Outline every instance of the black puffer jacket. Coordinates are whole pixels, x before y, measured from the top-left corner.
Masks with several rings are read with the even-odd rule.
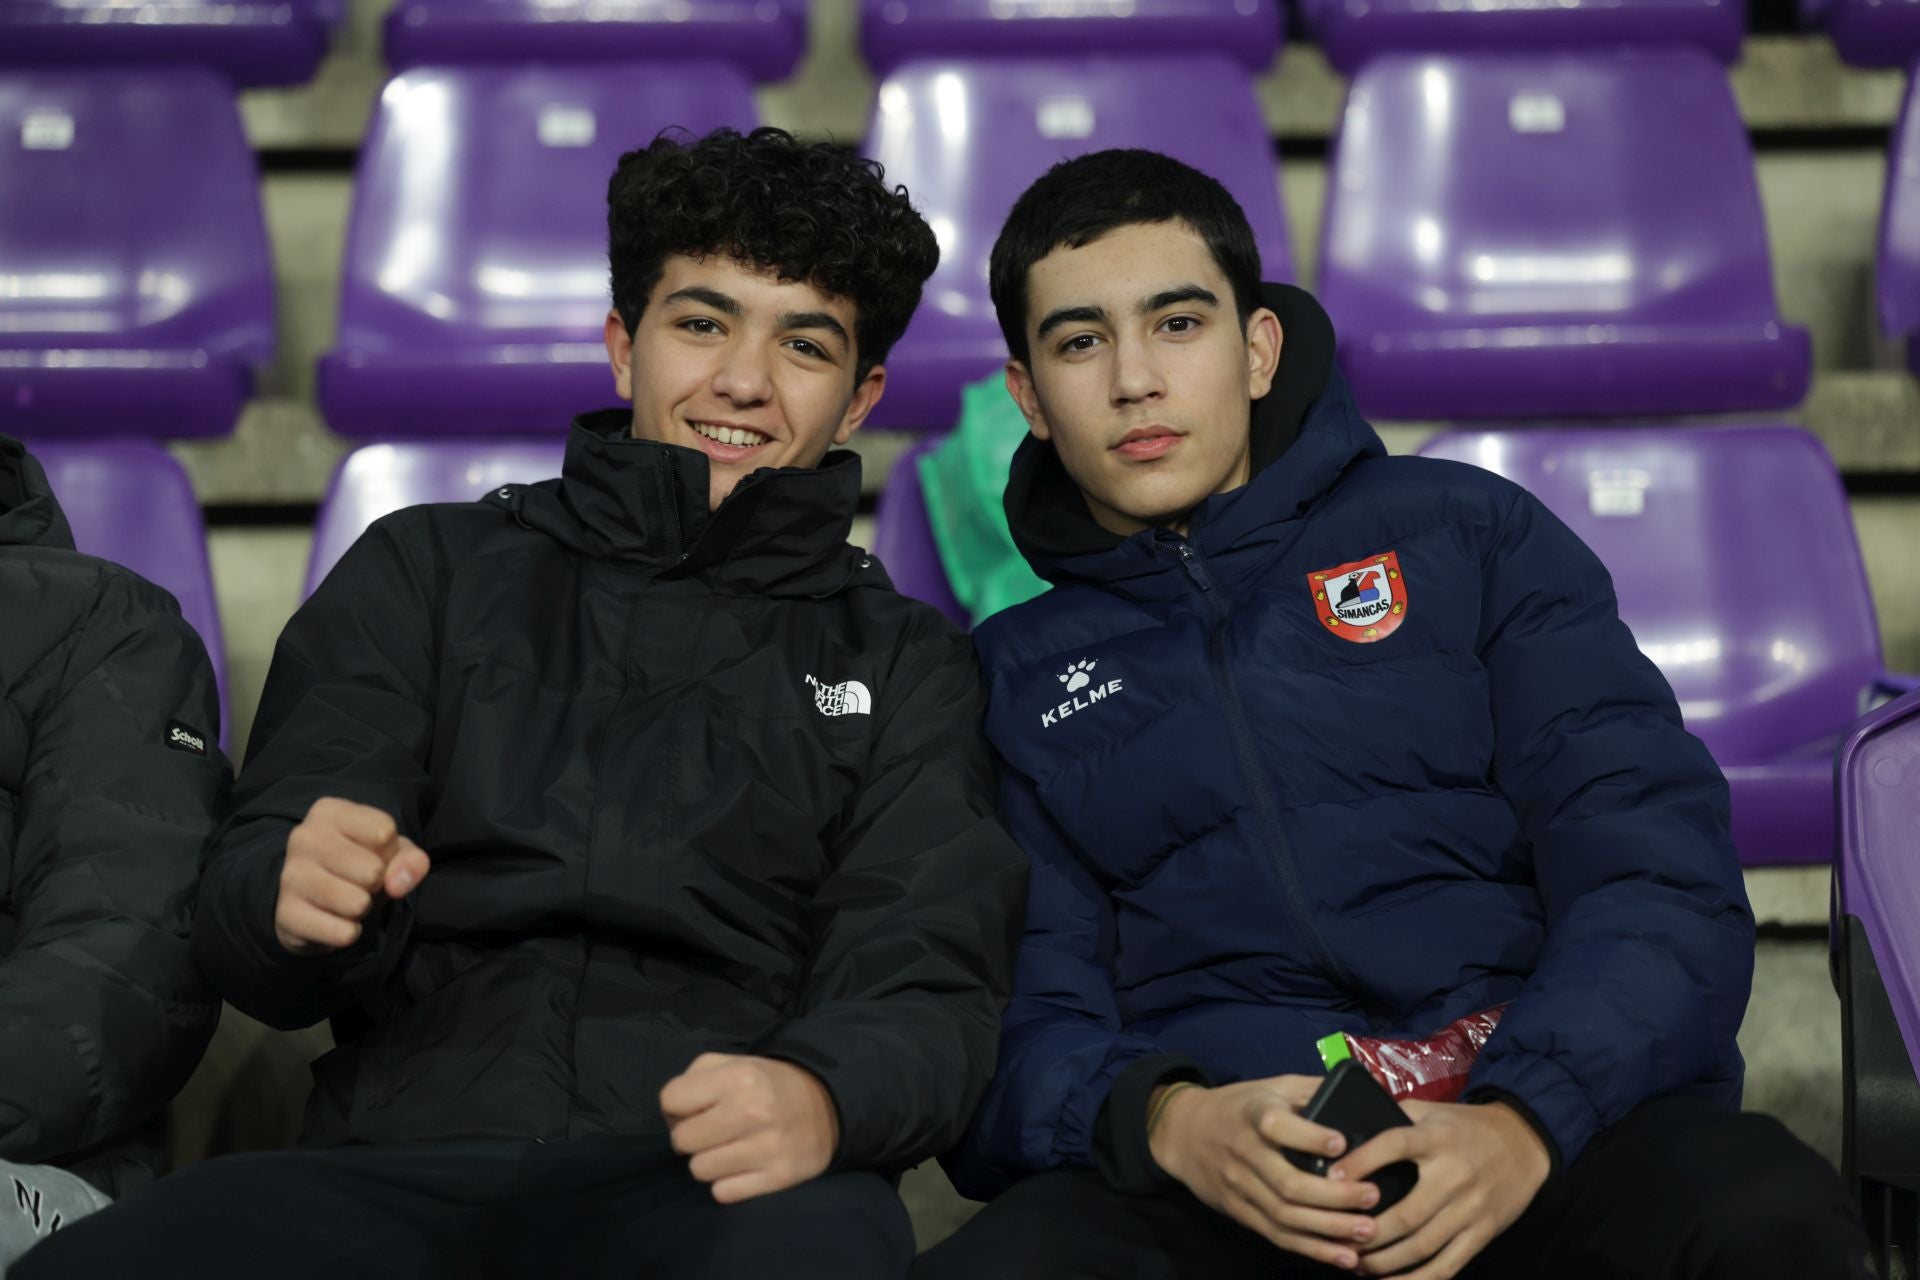
[[[219,726],[214,680],[204,648],[168,594],[123,568],[75,552],[69,528],[38,466],[16,442],[0,436],[0,817],[0,1159],[66,1165],[115,1196],[157,1172],[159,1113],[195,1067],[217,1021],[218,1004],[189,957],[190,910],[202,847],[224,809],[229,770],[215,743]]]
[[[858,457],[836,453],[818,470],[761,471],[709,516],[704,454],[623,437],[624,414],[611,412],[576,423],[561,480],[497,491],[483,502],[406,509],[373,525],[290,623],[277,648],[231,820],[215,844],[202,893],[196,954],[233,1004],[283,1028],[333,1016],[340,1047],[318,1064],[306,1135],[313,1144],[483,1137],[549,1138],[662,1130],[657,1091],[702,1051],[761,1053],[798,1063],[823,1079],[841,1112],[839,1167],[902,1168],[953,1143],[991,1074],[1025,891],[1025,862],[998,824],[971,646],[930,608],[897,595],[873,560],[845,544],[860,489]],[[278,946],[271,924],[287,834],[317,798],[331,795],[382,808],[435,859],[428,878],[344,953],[297,960]]]

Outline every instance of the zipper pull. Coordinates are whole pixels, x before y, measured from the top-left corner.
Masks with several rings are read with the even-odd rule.
[[[1210,579],[1199,556],[1189,544],[1182,542],[1177,545],[1177,552],[1183,567],[1202,592],[1209,592],[1213,589]]]

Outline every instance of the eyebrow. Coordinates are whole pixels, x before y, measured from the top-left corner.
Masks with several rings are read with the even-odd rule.
[[[694,285],[676,291],[664,300],[665,304],[687,301],[701,303],[725,314],[737,318],[743,314],[743,308],[737,300],[710,287]]]
[[[1181,303],[1198,302],[1214,308],[1219,307],[1219,299],[1212,291],[1198,284],[1189,283],[1153,294],[1141,302],[1136,309],[1136,314],[1144,316]],[[1049,332],[1063,325],[1073,323],[1106,323],[1109,317],[1105,308],[1095,305],[1080,305],[1058,308],[1048,314],[1039,325],[1036,336],[1044,339]]]

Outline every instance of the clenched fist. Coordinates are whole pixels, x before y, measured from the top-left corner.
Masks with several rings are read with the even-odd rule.
[[[808,1071],[784,1061],[754,1056],[705,1053],[662,1089],[660,1100],[675,1152],[689,1157],[693,1178],[710,1185],[716,1202],[729,1204],[793,1187],[826,1172],[838,1145],[838,1115],[826,1087]]]
[[[413,890],[427,874],[431,865],[427,854],[398,831],[394,818],[379,809],[335,798],[322,798],[314,803],[303,821],[289,834],[275,914],[275,930],[282,947],[296,955],[316,954],[351,946],[361,935],[363,921],[380,896],[398,900]]]

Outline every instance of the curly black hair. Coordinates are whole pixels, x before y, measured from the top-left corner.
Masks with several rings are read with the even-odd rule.
[[[855,304],[856,384],[885,357],[903,332],[940,257],[932,229],[910,205],[905,188],[887,188],[881,165],[826,142],[803,142],[779,128],[759,128],[746,135],[724,128],[691,142],[671,131],[622,156],[608,186],[609,252],[613,303],[631,335],[670,255],[720,255],[851,300]]]

